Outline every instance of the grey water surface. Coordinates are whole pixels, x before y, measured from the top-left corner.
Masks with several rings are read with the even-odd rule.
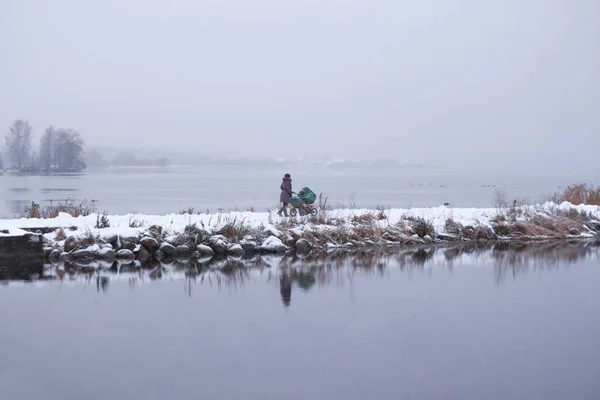
[[[87,268],[59,265],[42,266],[43,281],[34,275],[32,282],[6,281],[0,287],[1,324],[0,333],[0,399],[333,399],[600,399],[600,321],[598,243],[587,242],[409,249],[391,253],[368,253],[359,258],[335,255],[325,258],[267,257],[255,259],[202,262],[179,261],[168,265],[143,266],[117,264]]]
[[[136,212],[150,214],[168,214],[192,207],[197,213],[253,209],[260,212],[275,208],[279,200],[279,188],[281,177],[288,172],[292,174],[294,191],[306,186],[327,198],[330,207],[423,207],[438,206],[447,203],[455,207],[493,207],[496,189],[504,191],[510,204],[514,200],[536,202],[548,200],[551,193],[563,191],[569,184],[578,183],[598,184],[600,176],[589,176],[518,174],[484,174],[455,172],[439,169],[399,168],[355,168],[287,167],[283,170],[271,167],[235,165],[207,165],[200,167],[139,168],[111,168],[91,170],[85,173],[32,176],[8,173],[0,174],[0,217],[6,218],[21,214],[34,201],[43,205],[56,204],[71,199],[75,201],[95,200],[99,211],[114,214]]]

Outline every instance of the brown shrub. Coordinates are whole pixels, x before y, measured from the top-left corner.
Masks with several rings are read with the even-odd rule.
[[[420,237],[422,238],[427,235],[434,239],[436,235],[435,230],[431,222],[427,221],[422,218],[418,218],[412,223],[411,227],[412,231]]]
[[[66,240],[67,237],[65,233],[63,228],[60,228],[56,230],[56,234],[55,239],[57,241],[61,241]]]
[[[451,218],[448,218],[445,223],[445,231],[450,234],[459,236],[462,235],[463,230],[463,226],[462,225]]]
[[[588,187],[587,184],[574,184],[569,186],[568,186],[560,197],[563,201],[567,201],[575,205],[585,204],[594,205],[600,205],[600,187],[596,188],[592,187],[593,186]]]
[[[506,237],[510,235],[510,226],[506,224],[502,223],[493,225],[494,232],[499,236],[501,236]]]
[[[590,189],[588,192],[587,204],[594,205],[600,205],[600,187],[594,189]]]
[[[222,235],[229,239],[236,241],[242,240],[241,239],[250,233],[250,228],[243,223],[237,223],[233,222],[225,225],[215,233],[221,235]]]
[[[351,222],[357,224],[371,224],[373,223],[375,218],[372,214],[368,213],[360,215],[356,215],[352,217]]]

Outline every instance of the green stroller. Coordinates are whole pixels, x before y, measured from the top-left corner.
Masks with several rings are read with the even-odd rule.
[[[297,193],[292,192],[292,196],[289,203],[291,207],[290,212],[290,216],[296,216],[298,213],[302,216],[310,214],[314,216],[318,213],[317,209],[313,206],[317,198],[316,194],[312,190],[305,186],[302,190]]]

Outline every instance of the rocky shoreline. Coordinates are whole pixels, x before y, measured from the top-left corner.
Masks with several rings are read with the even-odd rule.
[[[401,214],[377,210],[342,213],[334,211],[321,213],[317,216],[283,219],[277,222],[257,223],[232,216],[220,218],[218,222],[207,228],[202,219],[195,223],[190,215],[179,228],[162,224],[155,224],[125,229],[97,228],[69,226],[69,220],[82,221],[69,216],[61,220],[64,227],[48,228],[43,236],[43,249],[45,258],[52,263],[71,261],[83,262],[97,260],[110,262],[116,260],[145,262],[151,260],[229,258],[239,259],[260,254],[296,254],[303,256],[310,254],[325,255],[332,252],[360,253],[372,248],[387,248],[444,243],[559,240],[564,239],[588,239],[600,236],[600,212],[597,207],[588,208],[563,204],[559,205],[529,206],[496,211],[486,220],[470,220],[463,217],[455,219],[452,215],[461,214],[459,209],[451,210],[433,221],[408,212]],[[41,234],[39,229],[24,228],[31,232]],[[40,219],[50,226],[52,221]]]

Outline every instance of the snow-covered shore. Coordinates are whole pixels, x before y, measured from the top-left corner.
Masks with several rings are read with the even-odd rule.
[[[600,207],[566,203],[557,204],[549,203],[505,209],[487,208],[456,208],[446,207],[376,210],[346,209],[321,211],[319,215],[290,218],[279,217],[275,212],[236,212],[216,214],[124,215],[92,215],[76,217],[63,213],[55,218],[42,219],[28,218],[0,220],[0,237],[22,235],[39,230],[43,232],[47,254],[55,258],[107,258],[114,257],[137,258],[159,258],[169,256],[204,256],[218,254],[240,257],[247,253],[264,252],[284,252],[291,249],[303,251],[426,243],[450,241],[527,240],[594,237],[600,233]]]

